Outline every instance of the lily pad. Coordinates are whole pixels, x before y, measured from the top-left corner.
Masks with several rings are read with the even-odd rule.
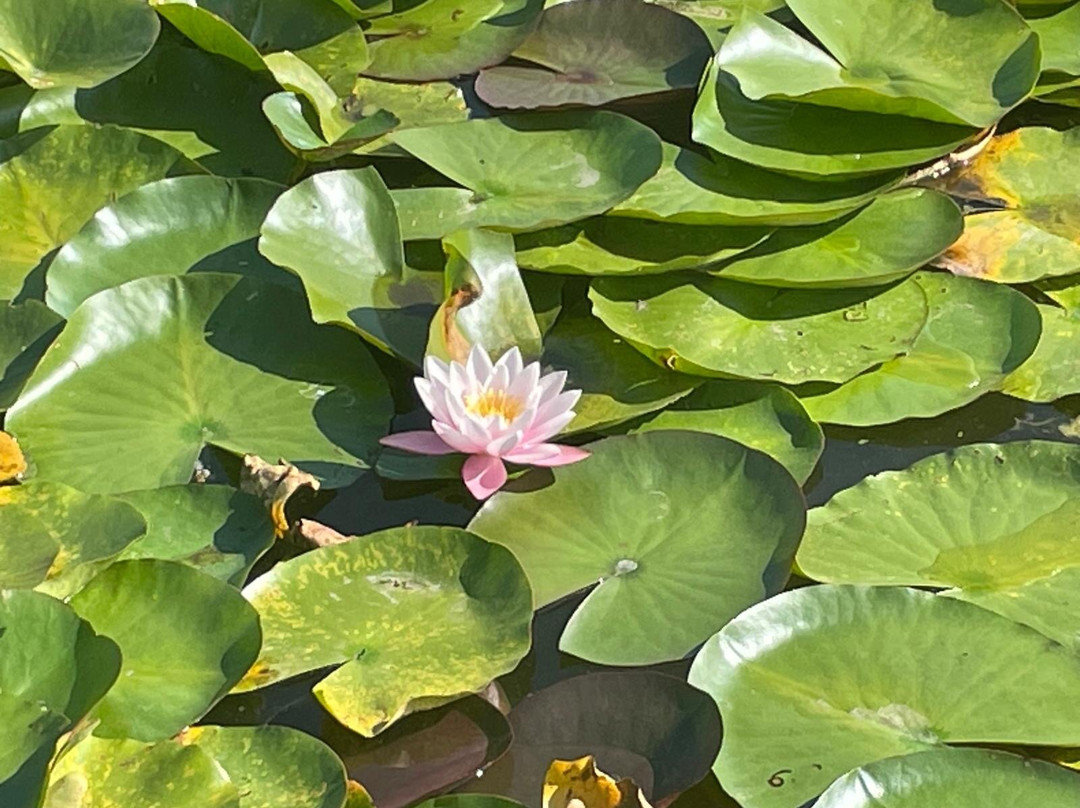
[[[700,383],[700,379],[676,372],[652,362],[607,328],[582,306],[563,315],[544,339],[543,365],[567,372],[567,388],[582,390],[582,395],[575,407],[576,416],[566,430],[574,432],[622,422],[662,408],[686,395]]]
[[[933,160],[951,152],[980,133],[974,128],[882,113],[846,110],[782,99],[753,100],[742,93],[735,78],[720,68],[714,58],[704,79],[693,115],[693,140],[726,155],[773,170],[822,175],[866,174],[902,168]]]
[[[500,65],[481,71],[476,82],[476,93],[487,103],[495,107],[532,109],[568,105],[600,106],[619,99],[664,92],[674,89],[695,87],[713,51],[708,39],[694,22],[677,13],[641,0],[576,0],[551,7],[544,12],[536,29],[514,51],[514,58],[530,62],[529,66]]]
[[[496,360],[511,348],[518,347],[527,362],[538,359],[541,349],[541,333],[532,309],[531,302],[515,259],[513,238],[507,234],[475,229],[452,233],[442,242],[447,256],[445,279],[447,296],[431,322],[427,353],[464,364],[472,347],[479,344]]]
[[[1017,283],[1080,272],[1080,205],[1075,201],[1080,191],[1080,128],[1063,132],[1035,127],[1016,130],[994,138],[967,167],[947,178],[944,188],[961,196],[991,201],[1005,208],[974,213],[966,217],[963,236],[942,256],[941,264],[954,273],[1005,283]]]
[[[37,89],[58,86],[91,87],[127,70],[145,56],[157,39],[160,29],[159,17],[141,0],[62,0],[46,3],[27,3],[20,0],[5,0],[0,7],[0,58],[25,81]]]
[[[1037,305],[1042,322],[1042,329],[1035,351],[1003,381],[1002,391],[1015,397],[1034,402],[1048,402],[1080,392],[1080,312],[1047,305]]]
[[[397,145],[465,188],[413,188],[394,192],[404,239],[438,238],[466,226],[484,226],[517,231],[553,226],[603,212],[626,198],[661,166],[661,143],[656,134],[642,124],[613,112],[595,111],[481,119],[397,132],[392,137]]]
[[[31,299],[19,304],[0,303],[0,392],[0,408],[5,409],[15,401],[29,375],[60,330],[63,318],[39,301]]]
[[[321,172],[283,193],[264,221],[258,249],[270,260],[293,271],[303,280],[316,322],[351,325],[377,345],[417,362],[423,357],[426,330],[442,294],[442,277],[406,269],[395,206],[379,174],[373,168]]]
[[[1028,298],[1011,288],[941,273],[919,273],[910,280],[924,291],[929,309],[926,321],[908,352],[831,390],[802,392],[802,402],[815,421],[861,426],[889,423],[907,418],[932,417],[967,404],[987,392],[1002,387],[1004,380],[1032,354],[1040,338],[1039,310]]]
[[[540,784],[552,760],[570,760],[594,753],[599,767],[617,778],[631,777],[654,804],[666,804],[706,775],[719,747],[720,725],[718,712],[709,697],[686,684],[682,679],[650,671],[611,671],[572,677],[528,696],[509,713],[515,739],[508,752],[471,785],[469,790],[502,793],[532,808],[542,808]]]
[[[122,672],[114,685],[94,709],[93,716],[100,721],[94,732],[99,736],[154,741],[169,738],[204,715],[241,677],[256,657],[260,642],[259,616],[234,587],[176,562],[143,559],[120,561],[99,574],[69,600],[73,608],[97,630],[116,641],[123,656]]]
[[[0,223],[0,297],[12,298],[19,292],[27,275],[51,251],[73,236],[97,210],[117,197],[164,176],[180,158],[180,154],[164,144],[135,133],[110,127],[60,126],[19,154],[0,165],[0,207],[7,212]]]
[[[693,663],[689,681],[715,698],[724,718],[724,739],[714,770],[728,792],[746,808],[793,808],[819,795],[834,779],[856,767],[885,758],[938,748],[947,743],[1006,743],[1044,745],[1080,744],[1080,682],[1075,655],[1029,628],[972,605],[914,589],[815,586],[784,593],[739,615],[706,644]]]
[[[590,294],[595,313],[611,329],[636,345],[641,345],[674,369],[705,375],[740,377],[797,384],[813,380],[845,381],[878,364],[908,352],[926,318],[925,295],[912,280],[883,291],[879,289],[815,290],[777,289],[691,274],[671,274],[631,280],[601,278],[593,282]]]
[[[422,0],[394,13],[368,19],[367,33],[371,41],[371,64],[362,71],[366,75],[381,78],[414,81],[427,81],[474,73],[481,68],[501,62],[517,48],[533,29],[543,10],[544,0],[472,0],[464,5],[458,0]]]
[[[670,431],[608,438],[589,445],[592,455],[584,462],[556,469],[554,483],[525,493],[500,492],[490,499],[469,525],[470,530],[510,548],[526,568],[539,607],[599,582],[568,622],[558,645],[562,651],[602,664],[642,665],[680,658],[738,612],[783,587],[804,522],[802,493],[785,469],[769,457],[721,437],[699,433]]]
[[[903,115],[982,128],[989,127],[1029,94],[1039,75],[1039,40],[1016,11],[997,0],[922,0],[897,5],[893,0],[872,0],[854,12],[851,6],[835,0],[794,0],[787,5],[823,47],[819,47],[773,19],[747,11],[728,34],[716,57],[718,66],[737,80],[744,96],[753,100],[781,98],[838,108]]]
[[[91,736],[82,740],[62,756],[52,770],[45,805],[51,808],[119,808],[132,805],[159,806],[163,808],[243,808],[239,791],[226,772],[208,753],[195,746],[166,741],[149,746],[134,740],[108,739]]]
[[[1028,21],[1028,26],[1038,34],[1042,59],[1041,68],[1044,73],[1063,74],[1072,77],[1080,77],[1080,52],[1076,47],[1076,38],[1080,33],[1080,10],[1073,3],[1068,7],[1056,14]]]
[[[611,215],[702,225],[775,225],[792,226],[816,224],[840,217],[864,205],[897,183],[896,172],[827,181],[803,178],[768,170],[723,154],[711,152],[707,155],[665,143],[663,147],[663,162],[659,171],[628,198],[613,208]]]
[[[146,520],[146,534],[127,546],[119,557],[126,559],[152,558],[182,562],[236,586],[242,586],[255,561],[273,544],[275,537],[274,526],[265,508],[257,498],[223,485],[189,484],[125,493],[117,497],[138,510]]]
[[[185,731],[182,737],[185,743],[192,744],[210,756],[225,770],[240,796],[239,808],[344,808],[346,795],[346,777],[342,763],[330,748],[319,739],[285,726],[240,727],[236,726],[200,726]]]
[[[810,578],[830,583],[851,583],[945,588],[944,596],[966,600],[1030,626],[1072,649],[1080,650],[1080,621],[1068,604],[1080,591],[1080,557],[1074,549],[1080,542],[1080,446],[1034,441],[999,445],[981,444],[966,446],[924,459],[906,470],[878,474],[834,496],[827,505],[810,511],[807,531],[797,557],[800,569]],[[967,507],[971,502],[981,502],[979,509]]]
[[[947,805],[951,808],[983,808],[988,794],[1005,804],[1035,804],[1049,808],[1068,808],[1080,800],[1080,777],[1052,764],[994,751],[975,749],[948,749],[923,752],[874,762],[846,774],[829,787],[816,804],[816,808],[923,808],[930,805]]]
[[[812,421],[794,394],[780,386],[756,382],[718,381],[707,382],[666,409],[648,417],[632,429],[633,433],[661,430],[685,430],[705,432],[732,439],[768,455],[783,465],[800,484],[804,484],[815,468],[824,448],[824,438],[821,428]]]
[[[249,278],[200,272],[180,277],[149,276],[94,295],[74,311],[66,328],[8,413],[7,425],[36,464],[39,478],[63,482],[97,494],[188,483],[201,448],[210,443],[230,451],[285,458],[322,476],[325,486],[347,484],[366,466],[390,420],[391,404],[385,384],[364,344],[344,330],[312,324],[303,298],[288,289]],[[77,442],[67,438],[73,428],[81,436]]]
[[[52,747],[61,733],[69,729],[97,703],[113,684],[120,669],[120,652],[113,640],[99,635],[66,604],[44,594],[28,591],[4,591],[0,596],[0,732],[4,742],[0,750],[0,783],[8,778],[39,749]]]
[[[519,263],[525,268],[547,272],[598,276],[651,274],[683,269],[705,269],[745,252],[763,241],[771,231],[761,227],[699,226],[612,216],[590,218],[556,228],[516,236]]]
[[[260,615],[264,636],[262,653],[236,689],[245,691],[328,666],[336,668],[313,688],[317,698],[343,725],[370,738],[410,712],[441,704],[483,688],[490,680],[511,670],[529,649],[531,597],[525,574],[509,552],[458,528],[406,527],[388,530],[312,551],[275,567],[243,590]]]
[[[25,485],[0,487],[0,588],[35,588],[57,597],[64,597],[73,593],[126,547],[146,532],[146,523],[136,509],[112,497],[85,494],[65,485],[41,481],[33,481]]]
[[[283,188],[273,183],[255,179],[231,180],[208,176],[185,176],[147,184],[98,211],[90,221],[60,249],[48,269],[46,302],[56,311],[68,317],[80,303],[97,292],[148,275],[178,275],[191,270],[258,274],[274,273],[245,242],[258,235],[261,222]]]
[[[830,223],[809,227],[780,229],[754,248],[731,259],[717,270],[722,277],[752,283],[784,287],[841,288],[881,285],[898,280],[930,261],[949,247],[963,231],[963,220],[958,206],[948,197],[933,190],[912,188],[894,191],[878,198],[861,210]]]

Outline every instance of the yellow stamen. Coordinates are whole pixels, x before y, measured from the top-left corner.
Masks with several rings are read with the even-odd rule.
[[[505,422],[510,422],[522,413],[524,409],[523,402],[501,390],[487,390],[480,393],[465,394],[464,399],[466,410],[482,417],[497,415]]]

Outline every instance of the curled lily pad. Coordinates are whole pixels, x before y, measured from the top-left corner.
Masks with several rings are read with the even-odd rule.
[[[845,110],[783,99],[753,100],[742,93],[735,77],[720,68],[714,59],[704,79],[693,115],[693,140],[729,156],[773,170],[812,174],[866,174],[896,169],[930,161],[949,153],[979,134],[975,128],[874,112]]]
[[[963,222],[959,209],[948,196],[928,189],[903,189],[884,194],[861,210],[835,221],[811,227],[779,229],[757,246],[732,258],[716,271],[723,277],[750,283],[789,287],[826,288],[883,285],[897,280],[924,265],[951,245],[962,232]]]
[[[5,64],[33,87],[44,88],[58,86],[92,87],[131,68],[152,48],[160,32],[160,23],[156,14],[142,0],[62,0],[46,3],[26,3],[19,0],[6,0],[0,7],[0,56]]]
[[[780,386],[755,382],[719,380],[707,382],[662,411],[648,416],[631,430],[636,433],[658,430],[687,430],[711,433],[737,441],[772,457],[785,466],[800,484],[805,483],[815,468],[824,448],[824,437],[822,431],[791,392]]]
[[[98,736],[155,741],[168,738],[206,713],[242,676],[258,654],[260,635],[258,615],[235,588],[185,565],[167,561],[144,559],[120,561],[103,571],[71,598],[71,606],[96,629],[117,642],[123,655],[123,669],[116,683],[94,709],[94,717],[100,721],[95,731]]]
[[[675,369],[692,373],[795,383],[813,380],[842,381],[908,351],[923,325],[926,315],[925,298],[920,287],[910,280],[886,290],[784,290],[689,274],[668,275],[630,280],[601,278],[593,282],[590,294],[595,314],[617,333]]]
[[[234,452],[283,457],[320,475],[329,486],[347,484],[365,467],[392,414],[387,387],[363,343],[344,330],[312,324],[303,297],[278,285],[232,275],[199,273],[142,278],[97,294],[81,304],[9,413],[7,424],[36,464],[40,478],[64,482],[94,493],[112,493],[189,482],[199,452],[208,442]],[[77,430],[81,440],[69,441],[67,429]]]
[[[240,587],[254,563],[275,541],[275,529],[266,510],[257,498],[224,485],[188,484],[126,493],[116,497],[137,509],[147,522],[146,533],[127,546],[119,557],[126,559],[151,558],[181,562]]]
[[[147,275],[176,275],[192,270],[266,274],[272,272],[247,242],[258,234],[260,224],[282,188],[274,183],[252,179],[231,180],[207,176],[187,176],[148,183],[98,211],[92,219],[62,247],[48,268],[46,301],[52,309],[67,316],[88,297],[97,292]]]
[[[806,534],[798,554],[799,567],[808,577],[827,582],[944,588],[943,596],[966,600],[1033,627],[1069,648],[1080,649],[1080,624],[1069,604],[1080,591],[1080,558],[1073,549],[1080,541],[1080,446],[1036,441],[999,445],[982,444],[966,446],[922,460],[906,470],[877,474],[834,496],[829,503],[810,512]],[[981,501],[982,507],[972,510],[966,503]]]
[[[344,726],[371,737],[408,713],[447,702],[482,688],[492,679],[511,670],[528,650],[531,615],[531,594],[525,575],[510,553],[458,528],[408,527],[389,530],[318,549],[276,567],[243,590],[261,618],[265,641],[258,659],[237,687],[241,692],[333,665],[336,668],[313,688],[317,698]]]
[[[422,0],[394,13],[369,18],[366,22],[368,35],[371,40],[371,64],[362,71],[365,75],[382,78],[417,81],[448,78],[476,72],[480,68],[501,62],[529,35],[543,10],[544,0],[476,0],[463,4],[458,0]]]
[[[405,240],[440,237],[464,226],[482,226],[519,231],[557,225],[603,212],[624,199],[660,168],[661,148],[659,137],[641,124],[612,112],[596,111],[493,118],[400,131],[393,135],[394,143],[465,188],[408,188],[393,193]]]
[[[558,4],[545,11],[536,29],[514,50],[514,57],[529,62],[528,66],[501,65],[481,71],[476,83],[477,94],[487,103],[497,107],[530,109],[568,105],[598,106],[623,98],[695,87],[713,51],[708,39],[694,22],[677,13],[641,0],[577,0]]]
[[[602,215],[556,228],[519,235],[515,240],[519,263],[529,269],[566,274],[601,275],[632,275],[660,273],[680,269],[707,268],[746,251],[763,241],[771,231],[763,227],[697,226]]]
[[[179,153],[159,142],[138,134],[111,127],[60,126],[35,142],[23,152],[0,164],[0,205],[6,212],[0,223],[0,297],[11,298],[19,292],[26,277],[45,255],[76,234],[98,209],[119,196],[166,175],[180,158]]]
[[[1038,38],[1015,11],[997,0],[982,0],[974,3],[961,0],[919,0],[901,5],[891,0],[871,0],[855,13],[850,5],[832,0],[794,0],[787,5],[823,47],[819,47],[767,16],[748,11],[730,31],[717,55],[717,65],[737,80],[743,94],[749,99],[780,98],[844,109],[897,114],[982,128],[992,125],[1030,92],[1039,74]]]
[[[812,799],[848,770],[885,758],[933,749],[952,743],[1077,744],[1080,740],[1080,688],[1074,654],[1032,630],[976,606],[913,589],[815,586],[785,593],[740,614],[702,648],[691,669],[689,682],[713,695],[724,717],[724,739],[713,770],[735,799],[748,808],[791,808]]]
[[[663,147],[663,162],[659,171],[638,188],[630,197],[612,208],[611,215],[702,225],[808,225],[837,218],[862,206],[897,182],[896,172],[825,182],[771,171],[713,151],[706,155],[665,143]]]
[[[1080,209],[1075,200],[1080,190],[1080,170],[1076,161],[1080,153],[1080,128],[1061,132],[1043,127],[1021,128],[995,138],[965,167],[946,178],[944,188],[961,196],[994,202],[1005,207],[967,215],[963,235],[941,258],[940,264],[957,274],[1005,283],[1024,282],[1080,272]]]
[[[523,564],[540,606],[600,582],[573,614],[559,641],[560,650],[601,664],[640,665],[680,658],[739,611],[782,587],[790,571],[790,559],[803,528],[803,499],[788,471],[767,456],[718,436],[684,431],[659,431],[638,435],[613,437],[588,445],[592,455],[585,462],[556,469],[554,483],[525,493],[501,492],[492,497],[470,523],[470,530],[509,547]]]
[[[909,351],[833,389],[802,391],[804,407],[819,422],[864,425],[883,424],[914,417],[932,417],[970,402],[987,392],[1001,387],[1005,379],[1033,353],[1040,338],[1039,310],[1028,298],[1011,288],[941,273],[919,273],[910,280],[925,292],[929,312]]]
[[[0,380],[0,408],[5,408],[15,401],[26,379],[60,330],[63,318],[54,311],[39,301],[31,299],[19,304],[0,303]]]
[[[112,497],[85,494],[65,485],[41,481],[33,481],[25,485],[0,487],[0,586],[14,588],[36,588],[58,597],[68,596],[78,589],[101,568],[108,565],[121,551],[146,532],[146,523],[136,509]]]
[[[829,787],[816,804],[819,808],[919,808],[929,805],[948,805],[952,808],[982,808],[987,794],[994,794],[994,799],[1020,804],[1030,801],[1046,808],[1067,808],[1080,799],[1080,777],[1052,764],[1000,752],[977,749],[940,749],[874,762],[846,774]]]

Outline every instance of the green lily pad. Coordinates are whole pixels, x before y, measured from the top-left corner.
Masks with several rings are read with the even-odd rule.
[[[112,497],[85,494],[65,485],[36,480],[23,485],[0,487],[0,588],[35,588],[57,597],[64,597],[73,593],[126,547],[146,532],[146,523],[136,509]]]
[[[721,437],[701,433],[670,431],[608,438],[587,446],[593,455],[583,462],[557,469],[552,484],[524,493],[500,492],[489,500],[469,525],[470,530],[510,548],[526,568],[539,607],[599,582],[568,622],[558,644],[561,650],[600,664],[641,665],[681,658],[738,612],[783,587],[805,521],[802,494],[786,470],[769,457]]]
[[[22,152],[0,165],[0,208],[6,212],[0,223],[0,297],[12,298],[19,292],[27,275],[50,252],[75,234],[96,211],[107,203],[147,182],[162,178],[175,165],[180,155],[168,146],[141,135],[110,127],[60,126]]]
[[[450,82],[440,81],[431,81],[420,84],[384,81],[358,75],[349,97],[348,106],[357,114],[368,117],[378,114],[380,110],[388,112],[398,119],[394,129],[405,129],[431,126],[468,120],[470,113],[461,88]],[[355,153],[388,152],[404,154],[402,150],[393,145],[389,134],[355,149]]]
[[[62,0],[46,3],[26,3],[19,0],[5,0],[0,6],[0,58],[26,82],[37,88],[60,86],[92,87],[131,68],[151,49],[159,34],[160,24],[156,14],[142,0]]]
[[[787,5],[823,47],[819,47],[773,19],[748,11],[730,31],[717,55],[717,65],[737,80],[744,96],[753,100],[782,98],[830,107],[902,115],[982,128],[989,127],[1030,93],[1039,75],[1039,40],[1016,11],[996,0],[922,0],[901,4],[888,0],[872,0],[854,12],[851,6],[834,0],[795,0]]]
[[[686,684],[682,679],[651,671],[608,671],[576,676],[529,695],[512,709],[509,716],[515,739],[508,752],[468,786],[469,790],[502,793],[532,808],[541,808],[544,777],[552,760],[574,760],[590,753],[596,756],[599,769],[618,779],[629,777],[642,788],[651,802],[663,804],[705,777],[719,747],[720,727],[718,712],[709,697]]]
[[[204,51],[230,59],[252,71],[261,72],[267,69],[257,48],[239,31],[223,17],[208,8],[198,5],[196,0],[150,0],[150,4],[157,13]],[[224,7],[217,11],[225,11]]]
[[[87,713],[112,686],[120,669],[120,652],[113,640],[99,635],[66,604],[44,594],[28,591],[4,591],[0,598],[0,735],[4,742],[0,749],[0,783],[9,778],[40,749],[48,749],[47,756],[59,736]]]
[[[260,615],[265,639],[258,660],[236,689],[245,691],[331,665],[338,667],[314,687],[315,696],[340,723],[370,738],[410,712],[441,704],[483,688],[490,680],[511,670],[529,649],[532,597],[523,571],[510,553],[458,528],[420,526],[391,529],[312,551],[275,567],[243,590]]]
[[[607,0],[602,2],[580,1],[556,4],[544,12],[536,29],[514,50],[514,57],[532,64],[525,66],[497,66],[481,71],[476,81],[476,91],[482,100],[495,107],[525,109],[574,105],[600,106],[619,99],[696,86],[713,51],[708,39],[693,21],[670,10],[636,0]]]
[[[367,20],[367,32],[372,41],[370,46],[371,64],[362,71],[366,75],[381,78],[414,81],[427,81],[474,73],[481,68],[501,62],[517,48],[533,29],[543,9],[544,0],[473,0],[464,4],[457,0],[422,0],[394,13]]]
[[[600,275],[634,275],[659,273],[682,269],[704,269],[745,252],[763,241],[771,231],[761,227],[699,226],[602,215],[556,228],[517,235],[516,240],[519,264],[529,269],[565,274]]]
[[[1071,3],[1066,9],[1054,15],[1028,21],[1029,27],[1037,33],[1040,41],[1042,71],[1065,74],[1072,77],[1080,76],[1080,53],[1076,46],[1077,36],[1080,36],[1080,9]]]
[[[665,143],[663,147],[663,162],[659,171],[638,188],[630,197],[613,208],[610,215],[659,220],[696,225],[775,225],[792,226],[816,224],[840,217],[864,205],[897,183],[896,172],[823,182],[776,172],[715,152],[705,155]]]
[[[724,718],[724,740],[714,770],[728,792],[745,808],[793,808],[817,796],[838,777],[856,767],[886,758],[937,748],[946,743],[1005,743],[1047,745],[1080,744],[1080,686],[1075,655],[1031,629],[972,605],[911,589],[815,586],[784,593],[739,615],[704,646],[691,667],[690,682],[715,698]]]
[[[242,586],[254,563],[274,543],[275,531],[267,510],[257,498],[224,485],[190,484],[126,493],[116,497],[137,509],[147,521],[146,534],[127,546],[119,557],[123,559],[152,558],[182,562],[236,586]]]
[[[167,739],[198,719],[239,680],[258,654],[260,635],[258,615],[235,588],[183,564],[167,561],[143,559],[120,561],[100,573],[70,599],[72,607],[98,631],[116,641],[123,656],[122,671],[114,686],[95,707],[92,715],[100,721],[94,732],[99,736],[154,741]]]
[[[801,485],[805,483],[815,468],[824,448],[824,437],[821,429],[808,415],[793,393],[780,386],[756,382],[718,381],[707,382],[666,409],[648,417],[630,431],[634,434],[657,430],[686,430],[710,433],[734,440],[768,455],[783,465]]]
[[[752,249],[734,257],[717,271],[723,277],[744,282],[786,287],[828,288],[882,285],[899,279],[930,261],[949,247],[963,231],[963,220],[958,207],[949,197],[932,190],[910,188],[890,192],[880,197],[861,210],[836,221],[805,228],[783,228]]]
[[[1068,604],[1080,591],[1080,559],[1074,549],[1080,542],[1080,446],[1034,441],[1000,445],[984,444],[966,446],[924,459],[906,470],[882,473],[834,496],[825,506],[810,511],[807,530],[797,558],[801,571],[810,577],[824,582],[945,588],[943,595],[969,601],[1032,627],[1068,647],[1080,650],[1080,622]],[[977,509],[966,507],[971,501],[984,503]]]
[[[652,362],[606,327],[582,306],[563,315],[544,339],[543,365],[568,372],[566,388],[582,390],[582,395],[574,409],[576,414],[566,431],[577,432],[622,422],[662,408],[686,395],[700,383],[700,379],[676,372]]]
[[[215,175],[231,177],[259,177],[279,182],[286,182],[296,169],[297,159],[283,144],[261,110],[261,102],[267,95],[281,89],[267,73],[256,74],[231,60],[190,47],[174,37],[163,38],[143,60],[130,71],[99,86],[76,93],[65,109],[63,104],[53,113],[66,117],[73,112],[90,124],[111,124],[140,131],[172,145]]]
[[[1000,752],[978,749],[944,749],[923,752],[879,761],[860,767],[838,779],[818,800],[815,808],[923,808],[930,805],[947,805],[951,808],[983,808],[989,795],[1004,804],[1035,804],[1049,808],[1068,808],[1080,800],[1080,777],[1052,764]]]
[[[861,426],[889,423],[907,418],[932,417],[967,404],[987,392],[1000,388],[1009,375],[1033,353],[1040,338],[1039,310],[1027,297],[1011,288],[941,273],[918,273],[911,281],[924,291],[929,309],[925,324],[908,352],[831,390],[801,392],[803,404],[814,421]]]
[[[346,794],[345,771],[341,761],[330,747],[316,738],[286,726],[237,727],[201,726],[185,731],[184,738],[212,757],[225,771],[240,793],[239,808],[344,808]]]
[[[703,31],[712,43],[714,51],[718,48],[728,30],[747,9],[764,13],[776,11],[785,7],[784,0],[645,0],[651,3],[674,11],[694,21]]]
[[[442,276],[410,270],[405,265],[397,214],[385,185],[374,168],[321,172],[283,193],[264,221],[258,249],[270,260],[295,272],[303,281],[316,322],[345,324],[353,327],[378,346],[418,363],[423,355],[427,327],[442,296]]]
[[[674,369],[704,375],[740,377],[797,384],[813,380],[845,381],[877,364],[908,352],[926,318],[925,296],[915,282],[907,281],[884,291],[877,289],[820,290],[778,289],[691,274],[671,274],[632,280],[602,278],[594,281],[590,291],[595,313],[613,331],[649,351]]]
[[[46,808],[122,808],[135,805],[154,806],[158,808],[243,808],[238,788],[211,755],[196,746],[167,741],[148,746],[135,740],[109,739],[91,736],[82,740],[64,754],[53,768],[45,801]]]
[[[15,401],[27,378],[48,347],[59,333],[63,318],[39,301],[31,299],[19,304],[7,302],[0,303],[0,400],[0,409],[5,409]]]
[[[255,179],[231,180],[208,176],[188,176],[158,181],[141,187],[104,208],[60,249],[48,269],[46,302],[57,312],[69,317],[79,304],[97,292],[148,275],[178,275],[193,269],[204,271],[268,274],[274,272],[250,249],[243,249],[244,243],[258,235],[260,224],[282,189],[277,184]]]
[[[484,226],[517,231],[553,226],[601,213],[626,198],[661,166],[661,144],[656,134],[642,124],[612,112],[595,111],[481,119],[396,132],[393,142],[464,188],[409,188],[393,193],[405,240],[437,238],[467,226]]]
[[[707,71],[693,115],[693,140],[724,154],[772,170],[829,175],[866,174],[906,167],[933,160],[951,152],[979,134],[976,128],[872,112],[847,110],[781,99],[753,100],[741,93],[736,78],[719,68],[715,59]]]
[[[1019,283],[1080,272],[1080,204],[1075,200],[1080,192],[1080,128],[1061,132],[1052,129],[1035,127],[1016,130],[994,138],[969,165],[946,179],[945,188],[962,196],[992,201],[1005,208],[967,215],[963,236],[943,255],[940,263],[954,273],[1005,283]]]
[[[75,310],[63,332],[8,413],[7,426],[34,462],[39,478],[63,482],[93,493],[111,493],[187,483],[199,453],[207,443],[238,453],[286,459],[320,475],[330,487],[349,483],[365,468],[389,422],[392,404],[385,384],[364,344],[343,329],[312,324],[303,297],[287,289],[250,278],[199,272],[179,277],[147,277],[96,294]],[[71,374],[76,362],[83,370]]]
[[[445,360],[452,359],[464,362],[472,345],[480,345],[496,360],[511,348],[518,347],[526,361],[537,359],[541,351],[541,333],[532,309],[532,305],[515,259],[513,238],[508,234],[475,229],[452,233],[442,241],[448,259],[445,272],[447,296],[431,322],[427,352]]]
[[[1037,305],[1042,322],[1042,330],[1035,351],[1003,381],[1002,392],[1028,401],[1048,402],[1080,392],[1080,312],[1066,310],[1055,306]]]

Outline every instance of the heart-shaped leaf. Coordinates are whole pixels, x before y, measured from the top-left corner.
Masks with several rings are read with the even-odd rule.
[[[343,329],[312,324],[303,298],[290,290],[250,278],[201,272],[178,277],[147,277],[95,294],[74,311],[66,327],[8,415],[8,426],[37,465],[37,475],[101,494],[188,483],[198,454],[208,442],[234,452],[285,458],[323,476],[325,484],[338,485],[356,478],[388,423],[392,408],[385,384],[364,344]],[[79,432],[79,441],[68,440],[70,428]]]
[[[613,437],[589,445],[591,456],[586,461],[556,469],[554,483],[525,493],[501,492],[490,499],[469,525],[471,531],[510,547],[525,568],[541,606],[599,582],[571,618],[558,644],[562,651],[603,664],[642,665],[680,658],[738,612],[781,588],[790,571],[790,560],[804,525],[804,506],[801,493],[791,476],[772,458],[715,435],[677,431]]]
[[[408,527],[384,531],[315,550],[275,567],[243,590],[260,615],[264,635],[263,650],[237,690],[245,691],[328,666],[337,668],[314,687],[315,695],[339,721],[360,734],[373,736],[409,712],[440,704],[483,688],[493,678],[511,670],[528,650],[532,600],[525,575],[510,553],[458,528]]]
[[[95,708],[92,716],[100,721],[95,731],[99,736],[155,741],[171,737],[200,717],[241,678],[258,654],[260,634],[258,615],[235,588],[185,565],[167,561],[144,559],[117,562],[99,574],[69,600],[75,611],[101,633],[116,641],[123,656],[123,669],[114,686]]]
[[[884,758],[937,748],[946,743],[1008,743],[1046,745],[1080,744],[1080,682],[1075,655],[1032,630],[976,606],[913,589],[816,586],[787,592],[740,614],[703,647],[690,671],[690,682],[715,697],[724,719],[724,740],[714,770],[726,789],[746,808],[796,808],[821,793],[834,779],[856,767]]]

